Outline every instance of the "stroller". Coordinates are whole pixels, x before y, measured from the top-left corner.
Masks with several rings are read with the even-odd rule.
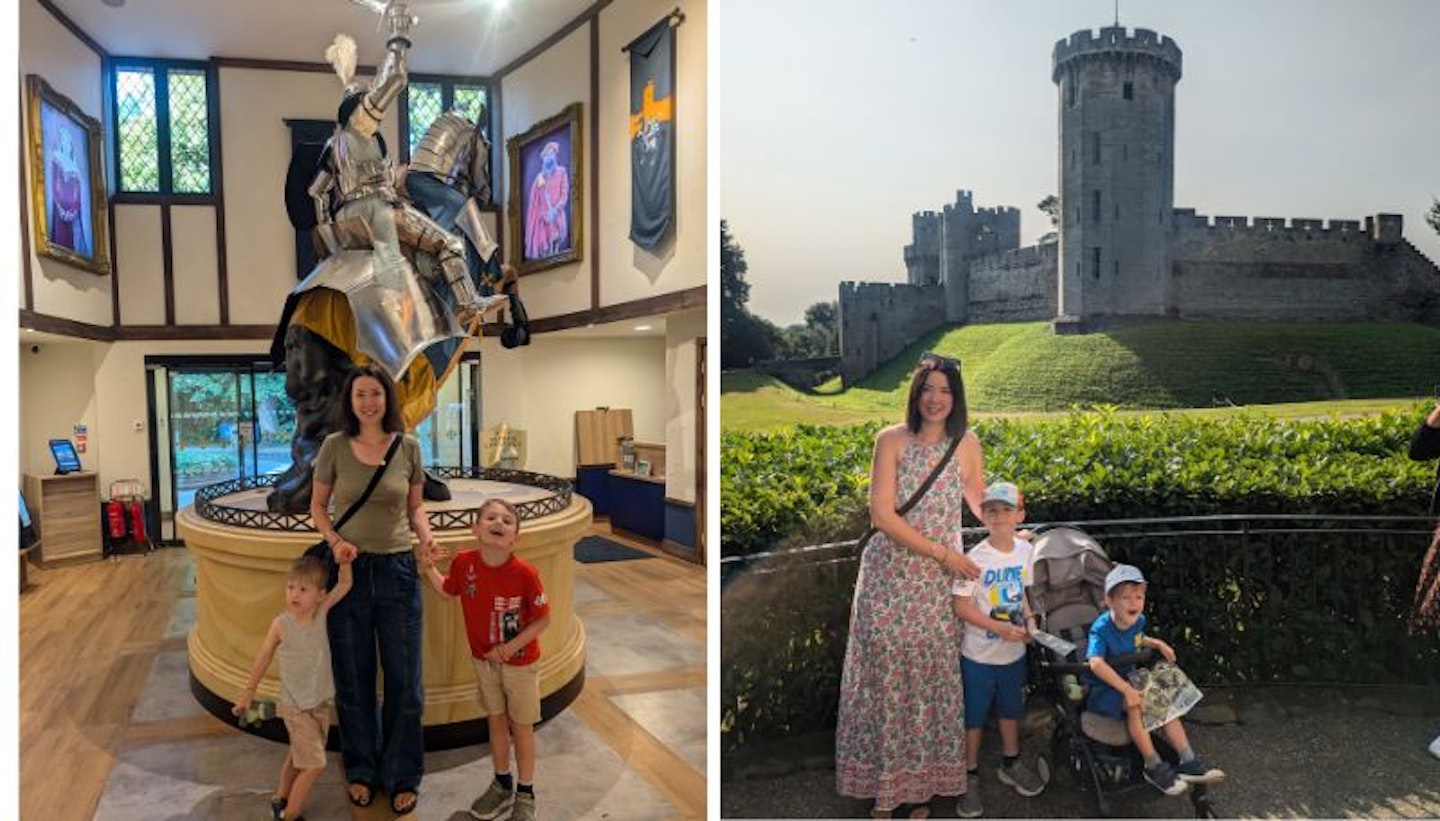
[[[1142,791],[1159,794],[1143,777],[1143,760],[1130,738],[1124,722],[1084,711],[1089,668],[1084,659],[1089,626],[1103,611],[1104,578],[1114,564],[1095,540],[1074,527],[1055,527],[1038,534],[1034,540],[1034,578],[1029,597],[1041,629],[1076,646],[1064,654],[1037,644],[1030,657],[1036,669],[1030,677],[1038,693],[1052,706],[1054,725],[1050,753],[1052,766],[1075,785],[1094,792],[1098,816],[1110,815],[1112,797]],[[1193,784],[1187,793],[1197,818],[1217,817],[1205,784]],[[1175,765],[1176,753],[1157,732],[1155,739],[1157,753]],[[1140,652],[1139,663],[1149,662],[1150,650]]]

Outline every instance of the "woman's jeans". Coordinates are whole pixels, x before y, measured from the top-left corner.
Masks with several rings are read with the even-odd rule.
[[[346,780],[378,786],[390,794],[418,788],[423,772],[423,688],[421,676],[422,609],[418,573],[412,551],[386,555],[361,554],[353,563],[353,589],[330,611],[327,626],[331,646],[337,710]],[[376,689],[377,653],[384,680],[383,705],[377,709]]]

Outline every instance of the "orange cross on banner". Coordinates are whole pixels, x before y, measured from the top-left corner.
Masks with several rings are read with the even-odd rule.
[[[654,80],[646,82],[643,92],[643,100],[641,112],[630,116],[629,134],[632,140],[640,133],[647,121],[665,122],[672,120],[672,98],[665,98],[657,101],[654,97]]]

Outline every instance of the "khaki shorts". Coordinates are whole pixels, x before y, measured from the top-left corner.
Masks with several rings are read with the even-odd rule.
[[[520,666],[486,661],[472,658],[476,672],[479,702],[482,710],[486,715],[507,714],[512,722],[523,725],[534,725],[540,721],[540,704],[538,680],[538,663]]]
[[[282,719],[289,735],[289,746],[292,765],[298,769],[317,769],[326,767],[326,741],[331,723],[331,707],[329,703],[323,703],[315,708],[304,710],[281,704],[277,711]]]

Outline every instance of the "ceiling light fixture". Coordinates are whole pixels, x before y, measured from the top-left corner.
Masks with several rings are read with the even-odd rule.
[[[634,330],[637,332],[642,332],[651,330],[652,326],[648,324],[644,324],[640,325],[634,326]]]
[[[101,0],[104,4],[113,8],[122,8],[125,4],[126,0]]]

